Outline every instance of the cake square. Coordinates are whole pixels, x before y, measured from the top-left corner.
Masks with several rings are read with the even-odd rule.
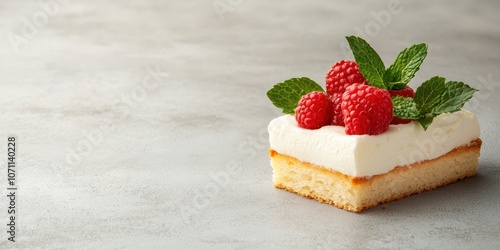
[[[285,115],[272,120],[268,126],[270,145],[269,155],[271,159],[274,186],[325,203],[353,212],[358,212],[388,202],[426,191],[476,175],[478,168],[481,145],[480,128],[477,118],[463,107],[477,90],[462,82],[448,81],[443,77],[435,76],[424,82],[415,91],[408,84],[418,70],[427,54],[427,45],[422,43],[411,46],[400,52],[393,64],[386,68],[380,57],[366,41],[350,35],[347,39],[356,61],[342,60],[335,63],[325,76],[326,90],[307,77],[293,78],[277,84],[266,93],[269,98]]]

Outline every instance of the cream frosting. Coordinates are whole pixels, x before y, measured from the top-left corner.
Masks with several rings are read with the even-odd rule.
[[[408,124],[390,125],[389,130],[379,135],[374,136],[366,135],[346,135],[343,126],[325,126],[316,130],[305,129],[298,127],[295,118],[290,115],[281,116],[272,120],[268,127],[270,143],[270,147],[279,153],[294,157],[301,161],[310,163],[328,168],[350,176],[363,177],[386,173],[398,166],[405,166],[421,161],[433,159],[449,152],[455,148],[467,144],[473,140],[479,138],[480,132],[479,124],[475,116],[467,110],[463,110],[450,114],[442,114],[434,119],[433,123],[425,131],[416,121]]]

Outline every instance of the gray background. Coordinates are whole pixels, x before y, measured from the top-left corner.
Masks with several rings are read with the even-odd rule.
[[[500,244],[499,151],[498,134],[500,82],[498,68],[500,61],[500,1],[441,1],[437,3],[401,2],[395,12],[386,2],[328,1],[211,1],[41,1],[1,1],[0,6],[0,138],[1,170],[0,225],[7,224],[6,140],[10,134],[18,137],[18,233],[15,244],[7,241],[6,226],[0,226],[0,248],[94,249],[141,248],[333,248],[467,248],[494,249]],[[357,215],[273,188],[268,155],[267,123],[279,114],[264,93],[276,83],[292,77],[308,76],[323,85],[325,73],[334,62],[351,56],[341,49],[347,34],[368,38],[388,65],[400,50],[414,43],[426,42],[429,46],[429,54],[410,86],[415,86],[437,74],[452,80],[461,80],[481,90],[467,106],[481,120],[483,145],[478,176],[434,191],[413,196]]]

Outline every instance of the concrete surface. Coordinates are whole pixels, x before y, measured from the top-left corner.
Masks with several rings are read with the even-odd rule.
[[[9,224],[7,189],[7,136],[17,135],[17,194],[16,243],[8,241],[7,226],[3,226],[0,235],[0,249],[235,249],[358,249],[369,248],[496,249],[500,243],[500,212],[499,123],[500,63],[500,1],[442,1],[434,3],[407,2],[303,1],[119,1],[68,1],[42,0],[38,1],[1,1],[0,6],[0,132],[1,175],[0,224]],[[481,90],[466,107],[478,115],[482,128],[483,146],[478,176],[434,191],[421,194],[358,214],[354,214],[273,188],[268,156],[267,123],[279,114],[264,94],[273,84],[295,76],[308,76],[322,84],[324,76],[332,63],[352,56],[343,49],[344,35],[358,34],[368,39],[388,64],[402,48],[422,41],[429,45],[429,55],[411,85],[415,86],[435,75],[463,81]]]

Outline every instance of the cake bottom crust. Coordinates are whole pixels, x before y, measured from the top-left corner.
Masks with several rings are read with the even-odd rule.
[[[274,186],[297,194],[353,212],[359,212],[378,205],[403,198],[411,195],[434,189],[440,186],[446,185],[468,177],[476,175],[478,167],[478,159],[482,142],[479,138],[467,144],[457,148],[435,159],[418,162],[408,166],[399,166],[386,173],[369,177],[353,177],[316,165],[300,161],[293,157],[279,153],[270,148],[271,165],[273,169],[273,178]]]

